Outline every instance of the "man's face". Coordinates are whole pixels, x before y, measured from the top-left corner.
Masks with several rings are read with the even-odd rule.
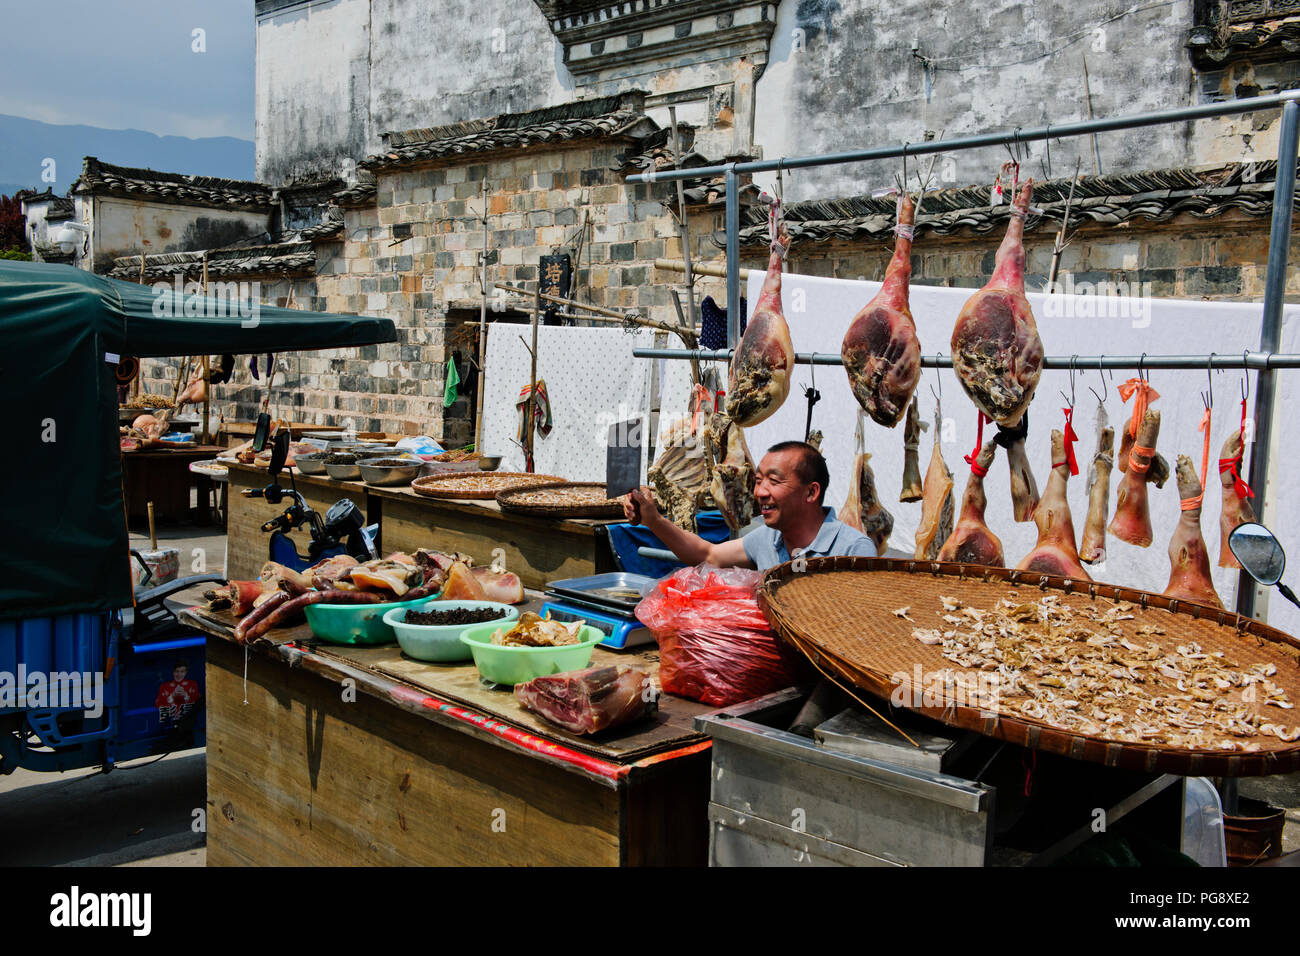
[[[817,497],[819,490],[815,484],[805,484],[797,473],[798,455],[795,451],[769,452],[759,463],[756,476],[755,498],[766,526],[778,528],[811,508],[818,508]]]
[[[188,671],[187,666],[181,665],[174,668],[173,677],[176,682],[181,682],[186,678]]]

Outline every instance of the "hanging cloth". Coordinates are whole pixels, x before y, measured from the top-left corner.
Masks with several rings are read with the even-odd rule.
[[[535,387],[526,386],[521,389],[516,404],[520,416],[518,432],[518,439],[521,444],[525,443],[528,406],[531,400],[534,406],[534,421],[537,434],[544,438],[549,434],[553,427],[551,410],[544,380],[539,379]]]
[[[454,357],[449,357],[447,361],[443,403],[444,407],[450,407],[458,400],[458,386],[460,382],[460,377],[457,370]]]

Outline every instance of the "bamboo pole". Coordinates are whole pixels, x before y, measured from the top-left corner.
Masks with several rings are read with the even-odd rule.
[[[706,264],[695,263],[691,266],[693,275],[704,275],[722,278],[726,278],[726,271],[725,266],[714,266]],[[662,258],[658,258],[653,263],[656,268],[681,272],[686,270],[684,261]],[[741,268],[739,274],[741,279],[747,281],[752,270]]]
[[[684,266],[684,285],[688,297],[687,314],[690,328],[699,329],[698,315],[694,298],[690,242],[684,193],[684,182],[679,178],[676,183],[679,217],[678,221]],[[681,155],[680,140],[675,106],[670,106],[669,110],[672,129],[674,156],[679,169],[681,165]]]
[[[527,430],[525,435],[526,471],[532,474],[535,470],[535,427],[537,376],[538,327],[541,310],[540,282],[539,290],[536,294],[534,307],[531,318],[531,334],[532,342],[530,351],[531,363],[529,392],[525,418]]]
[[[474,448],[477,453],[482,454],[483,405],[485,386],[485,360],[486,338],[488,224],[487,180],[483,178],[481,186],[481,195],[483,203],[482,223],[483,231],[483,246],[481,268],[481,297],[479,327],[478,372],[476,383],[476,400]]]

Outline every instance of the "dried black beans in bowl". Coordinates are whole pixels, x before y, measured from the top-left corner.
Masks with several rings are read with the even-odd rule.
[[[487,622],[504,618],[507,612],[501,609],[487,608],[453,608],[445,610],[417,611],[412,609],[406,612],[404,623],[411,625],[439,626],[464,625]]]

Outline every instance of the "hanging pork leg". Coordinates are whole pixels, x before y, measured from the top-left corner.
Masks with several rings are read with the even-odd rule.
[[[851,322],[842,344],[842,359],[853,393],[864,410],[876,423],[893,428],[903,416],[920,376],[920,347],[909,305],[909,289],[914,209],[910,197],[903,195],[899,206],[899,225],[894,254],[887,268],[881,288]]]
[[[1182,511],[1169,546],[1171,573],[1169,583],[1163,594],[1167,597],[1207,604],[1219,608],[1223,605],[1213,586],[1208,551],[1201,532],[1202,487],[1192,461],[1188,456],[1178,455],[1176,466],[1176,473]]]
[[[904,429],[904,463],[902,485],[899,502],[911,502],[921,500],[923,495],[923,485],[919,469],[919,450],[921,431],[928,425],[921,421],[918,401],[914,396],[908,407]]]
[[[788,236],[782,223],[779,242],[773,244],[766,278],[758,300],[730,365],[726,412],[739,425],[750,427],[762,422],[775,413],[788,396],[795,357],[789,327],[782,313],[781,296],[783,253]]]
[[[1155,456],[1154,446],[1158,436],[1160,424],[1160,412],[1148,409],[1144,416],[1131,452],[1128,466],[1119,485],[1115,515],[1109,526],[1109,532],[1123,541],[1141,547],[1149,547],[1153,539],[1153,531],[1150,518],[1147,488],[1147,473]]]
[[[1028,427],[1028,416],[1026,411],[1016,426],[1009,428],[1000,425],[995,440],[1006,449],[1010,479],[1010,488],[1014,521],[1019,522],[1033,521],[1034,512],[1039,502],[1039,493],[1033,471],[1028,458],[1025,441]]]
[[[1106,554],[1106,517],[1109,512],[1109,498],[1110,474],[1113,464],[1114,429],[1104,425],[1104,410],[1099,410],[1098,444],[1092,462],[1087,485],[1089,503],[1080,550],[1080,558],[1084,563],[1093,564],[1104,562]]]
[[[1002,543],[985,522],[986,497],[983,487],[983,476],[991,465],[997,448],[996,440],[990,438],[979,452],[967,482],[963,497],[962,506],[955,528],[939,552],[938,561],[1001,567],[1005,564]]]
[[[1249,498],[1238,497],[1236,490],[1236,477],[1231,468],[1226,469],[1220,464],[1220,478],[1222,489],[1222,503],[1219,523],[1221,535],[1220,550],[1218,565],[1224,568],[1241,568],[1240,564],[1229,547],[1229,537],[1232,531],[1241,524],[1256,520]],[[1221,461],[1235,459],[1242,454],[1241,432],[1237,430],[1229,437],[1222,448]]]
[[[1035,510],[1034,519],[1039,531],[1037,545],[1017,566],[1019,570],[1040,572],[1072,578],[1092,580],[1080,562],[1067,497],[1069,466],[1065,451],[1064,435],[1059,429],[1051,432],[1052,468],[1045,491]]]
[[[1024,289],[1026,257],[1022,236],[1032,190],[1032,181],[1025,183],[1013,203],[1006,235],[996,254],[994,272],[988,283],[965,303],[957,319],[950,343],[955,373],[971,400],[992,420],[1005,426],[1015,426],[1029,405],[1041,375],[1044,351]]]

